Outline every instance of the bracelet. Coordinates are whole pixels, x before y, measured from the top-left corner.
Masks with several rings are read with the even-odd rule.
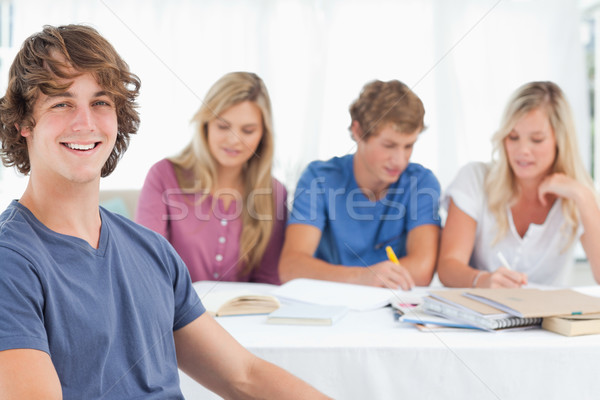
[[[482,270],[478,271],[472,282],[472,288],[476,288],[477,283],[479,279],[483,273],[485,271],[480,271]]]

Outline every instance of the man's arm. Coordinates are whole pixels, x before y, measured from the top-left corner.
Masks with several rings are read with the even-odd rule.
[[[440,236],[440,228],[436,225],[425,224],[417,227],[408,232],[406,244],[407,255],[399,260],[401,264],[408,270],[417,286],[427,286],[431,283],[437,260],[438,251]]]
[[[302,224],[290,224],[286,230],[285,241],[282,252],[279,265],[280,278],[283,283],[296,278],[307,278],[342,282],[375,286],[408,289],[414,285],[413,280],[406,268],[397,265],[389,261],[383,261],[368,267],[353,267],[331,264],[313,257],[321,238],[321,231],[314,226]]]
[[[306,383],[278,367],[255,356],[243,347],[208,314],[204,314],[184,327],[174,332],[175,343],[179,368],[191,377],[206,387],[224,397],[237,399],[250,398],[296,399],[324,399],[328,398]]]
[[[12,349],[8,350],[0,351],[0,398],[3,400],[11,400],[46,399],[51,400],[58,399],[62,399],[62,392],[60,382],[56,371],[49,355],[43,351],[32,349]]]

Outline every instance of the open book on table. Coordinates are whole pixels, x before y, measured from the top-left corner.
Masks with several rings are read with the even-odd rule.
[[[444,317],[451,320],[464,323],[490,331],[511,328],[516,328],[536,326],[541,325],[542,318],[523,318],[515,317],[503,311],[488,305],[463,296],[464,289],[449,289],[443,290],[430,291],[430,296],[424,298],[423,309],[427,312],[436,315]]]
[[[259,314],[268,314],[278,309],[280,305],[279,299],[271,295],[254,293],[243,290],[227,290],[225,291],[210,292],[201,296],[202,303],[206,309],[211,315],[216,316],[246,315]]]

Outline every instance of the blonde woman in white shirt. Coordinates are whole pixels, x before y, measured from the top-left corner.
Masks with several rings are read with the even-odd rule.
[[[500,128],[492,138],[494,159],[491,163],[470,163],[462,168],[443,196],[442,202],[448,211],[447,221],[443,230],[438,265],[438,275],[443,285],[455,287],[519,287],[529,282],[550,285],[565,285],[573,263],[574,244],[580,239],[596,280],[600,281],[600,211],[592,180],[582,164],[577,147],[576,134],[570,108],[561,89],[553,82],[532,82],[522,86],[514,93],[505,110]]]

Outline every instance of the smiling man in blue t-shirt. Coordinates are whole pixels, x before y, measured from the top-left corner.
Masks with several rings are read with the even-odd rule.
[[[14,165],[21,173],[30,175],[26,190],[18,201],[14,200],[0,217],[0,399],[183,399],[179,384],[178,367],[194,379],[226,398],[320,399],[326,397],[296,377],[248,352],[206,312],[193,287],[186,267],[171,245],[159,235],[98,206],[100,178],[110,174],[127,148],[130,135],[137,133],[139,120],[135,102],[141,84],[110,44],[92,28],[80,25],[45,26],[44,30],[26,39],[11,68],[7,93],[0,100],[0,156],[5,165]]]
[[[359,97],[350,107],[352,122],[350,130],[357,147],[356,153],[323,161],[314,161],[306,168],[298,183],[279,267],[281,280],[286,281],[301,277],[387,287],[409,289],[415,285],[426,286],[431,282],[437,255],[440,221],[438,210],[440,186],[432,172],[420,165],[409,161],[416,141],[424,128],[424,108],[420,99],[404,83],[395,80],[387,82],[374,81],[365,85]],[[387,259],[386,246],[391,247],[399,258],[399,265]]]

